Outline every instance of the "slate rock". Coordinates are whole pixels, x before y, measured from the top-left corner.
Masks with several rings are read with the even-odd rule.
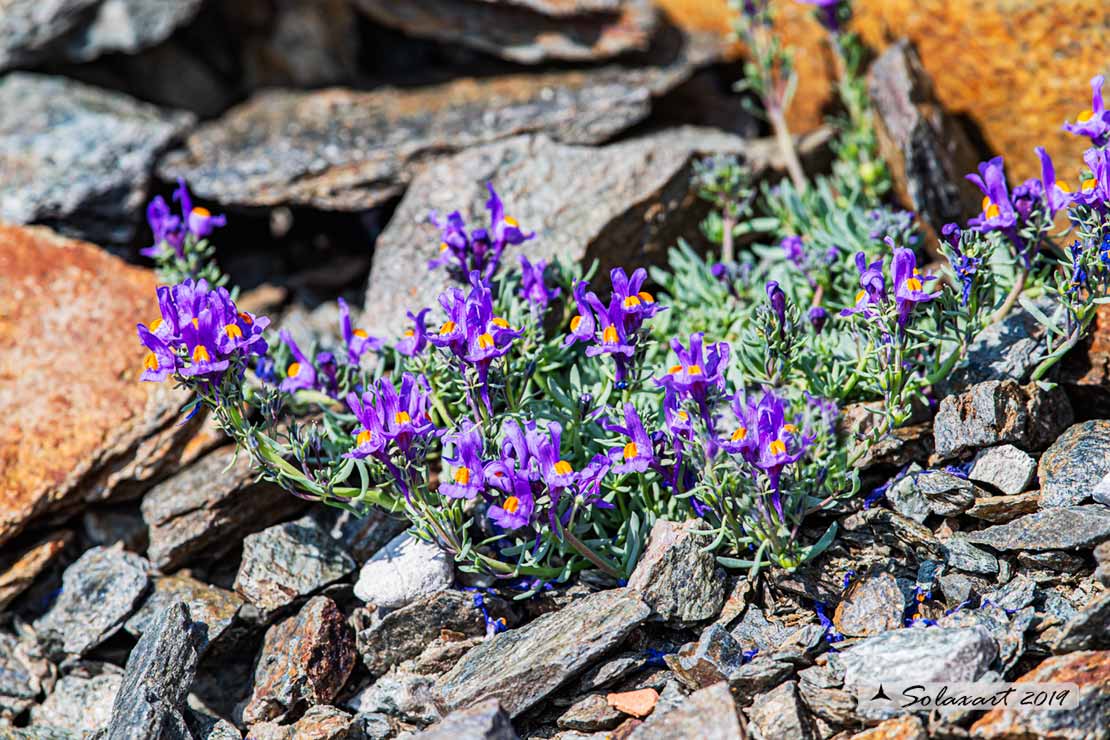
[[[890,572],[876,571],[865,575],[854,582],[845,594],[844,599],[837,605],[833,619],[836,629],[844,635],[857,637],[875,635],[901,626],[905,605],[904,597],[895,577]]]
[[[984,595],[984,598],[992,604],[1009,612],[1014,612],[1032,604],[1037,592],[1035,583],[1032,579],[1019,574],[998,588]]]
[[[629,736],[629,740],[669,740],[673,738],[698,738],[702,740],[739,740],[743,737],[736,707],[727,683],[721,682],[693,692],[676,706],[665,710],[661,707],[646,721],[636,727]]]
[[[560,60],[581,62],[603,60],[623,53],[647,49],[655,25],[655,14],[652,4],[646,0],[620,0],[599,5],[597,1],[547,2],[507,0],[414,0],[401,4],[384,0],[356,0],[356,6],[376,21],[414,36],[458,43],[520,63],[535,64],[548,60]]]
[[[445,630],[465,636],[483,636],[486,631],[485,617],[475,605],[473,595],[455,590],[444,590],[426,596],[406,606],[381,616],[362,610],[357,611],[352,618],[356,633],[356,645],[364,664],[372,675],[380,675],[401,662],[416,657],[437,637]]]
[[[150,543],[148,555],[155,566],[168,572],[192,561],[216,559],[243,541],[244,536],[294,515],[304,507],[304,501],[271,484],[255,482],[255,474],[246,455],[235,456],[233,448],[228,447],[209,454],[179,474],[156,486],[144,497],[141,507],[144,520],[149,528]]]
[[[1022,515],[1036,512],[1039,508],[1041,494],[1038,490],[1014,495],[984,497],[976,499],[975,504],[965,512],[968,516],[994,523],[1004,523],[1010,521]]]
[[[678,625],[712,619],[718,615],[725,601],[724,572],[717,564],[713,554],[703,550],[706,544],[705,536],[696,534],[703,526],[699,520],[677,523],[661,519],[653,525],[647,546],[628,582],[628,588],[640,592],[642,600],[651,607],[655,618]]]
[[[522,627],[500,633],[473,649],[437,682],[437,702],[442,712],[451,712],[484,697],[499,698],[504,709],[512,718],[526,711],[623,641],[629,632],[649,617],[651,610],[632,592],[625,588],[590,594],[557,611],[546,614]]]
[[[970,543],[987,545],[997,550],[1049,550],[1087,548],[1110,538],[1110,508],[1100,504],[1084,505],[1047,509],[1021,517],[1010,522],[968,533],[967,538]]]
[[[73,531],[63,530],[47,535],[18,554],[13,553],[0,560],[0,612],[3,612],[10,603],[33,583],[38,576],[51,564],[73,538]]]
[[[991,740],[1018,737],[1053,737],[1081,739],[1107,737],[1110,733],[1110,683],[1106,680],[1110,672],[1110,650],[1075,652],[1045,659],[1035,668],[1017,679],[1017,683],[1073,682],[1079,686],[1079,704],[1077,709],[1066,711],[1046,711],[1036,708],[995,708],[977,721],[970,729],[973,736]]]
[[[230,722],[213,715],[207,714],[188,708],[185,714],[186,722],[194,740],[242,740],[242,733]]]
[[[295,521],[273,526],[245,538],[243,542],[243,555],[234,585],[235,591],[249,601],[265,615],[274,613],[293,602],[345,577],[354,571],[356,564],[340,543],[323,530],[312,516],[305,516]]]
[[[414,673],[410,671],[394,668],[348,700],[344,705],[360,714],[383,714],[417,727],[425,727],[436,722],[443,716],[435,704],[435,687],[436,677]]]
[[[991,576],[999,573],[999,562],[995,556],[970,544],[966,536],[956,535],[944,542],[945,554],[945,562],[948,567],[968,573]]]
[[[0,17],[0,70],[38,61],[44,57],[61,38],[81,25],[93,12],[101,0],[8,0]]]
[[[310,514],[330,536],[340,542],[357,563],[362,563],[405,530],[408,521],[379,507],[373,507],[362,516],[357,515],[345,510],[327,506],[314,508]]]
[[[308,706],[331,703],[346,682],[356,661],[353,633],[343,614],[330,598],[318,596],[309,600],[299,613],[273,625],[267,631],[255,670],[251,697],[243,711],[243,721],[249,724],[271,720],[280,721]]]
[[[1017,556],[1018,564],[1028,569],[1036,571],[1060,573],[1078,573],[1087,569],[1087,560],[1082,556],[1061,550],[1050,550],[1037,552],[1019,552]]]
[[[495,697],[477,703],[465,709],[460,709],[446,716],[439,722],[415,736],[421,740],[455,740],[461,738],[477,740],[517,740],[518,737],[511,724],[509,717],[502,709],[499,702]]]
[[[971,386],[984,382],[1010,380],[1020,384],[1028,383],[1032,372],[1044,354],[1044,328],[1031,314],[1020,307],[1015,307],[1004,319],[985,328],[975,339],[970,346],[966,363],[954,369],[950,376],[939,384],[937,391],[940,397],[962,392]],[[1053,308],[1051,301],[1034,302],[1037,307],[1050,313]]]
[[[120,543],[124,549],[138,553],[144,553],[148,544],[148,531],[145,523],[142,519],[137,505],[126,504],[121,506],[99,507],[86,511],[81,518],[82,531],[87,541],[93,545],[108,546]]]
[[[88,664],[76,666],[60,678],[42,704],[32,709],[32,725],[46,725],[82,736],[90,735],[109,724],[113,711],[113,703],[123,683],[122,673],[116,666]]]
[[[765,653],[772,652],[785,642],[791,630],[780,622],[769,621],[759,607],[753,604],[748,606],[741,619],[729,632],[746,650],[754,650]]]
[[[819,736],[812,718],[799,697],[796,681],[787,681],[772,690],[757,695],[747,714],[763,738],[796,738],[800,740],[811,740]]]
[[[934,421],[935,452],[940,459],[951,458],[970,450],[1010,442],[1025,449],[1041,449],[1055,439],[1072,421],[1074,414],[1062,390],[1043,391],[1034,384],[1024,387],[1011,380],[980,382],[959,395],[948,396],[942,399]]]
[[[284,725],[274,722],[262,722],[251,727],[249,733],[250,740],[337,740],[363,740],[363,734],[358,720],[353,716],[333,706],[321,705],[311,707],[292,725]]]
[[[134,237],[136,225],[148,195],[151,169],[157,154],[194,122],[190,114],[166,111],[132,99],[120,93],[100,89],[62,78],[21,72],[6,75],[0,81],[0,217],[12,223],[47,225],[69,236],[110,244],[126,244]]]
[[[434,543],[421,540],[407,533],[401,533],[370,558],[361,568],[354,589],[355,595],[365,602],[383,609],[393,609],[402,607],[430,594],[450,587],[454,575],[452,560],[443,549]]]
[[[891,718],[883,721],[874,727],[852,735],[850,740],[928,740],[929,735],[921,719],[912,713],[903,716]]]
[[[943,558],[944,549],[930,528],[897,513],[880,507],[872,507],[850,515],[841,521],[841,539],[862,548],[870,548],[876,542],[880,543],[916,557],[935,560]]]
[[[1095,576],[1104,586],[1110,586],[1110,539],[1107,539],[1095,548],[1094,553],[1097,565]]]
[[[668,130],[601,147],[566,145],[544,135],[524,136],[476,147],[434,162],[416,176],[376,245],[366,301],[368,320],[367,331],[376,336],[399,336],[408,310],[435,305],[435,298],[451,280],[445,270],[427,271],[422,267],[436,254],[441,240],[439,230],[428,221],[429,210],[444,214],[459,210],[470,225],[486,222],[487,183],[493,182],[508,214],[537,237],[526,244],[530,259],[559,257],[567,261],[588,264],[595,258],[600,260],[600,275],[619,265],[631,269],[661,258],[678,237],[695,227],[703,212],[690,191],[692,162],[698,154],[740,153],[756,174],[767,170],[771,154],[762,142],[752,142],[717,131],[687,127]]]
[[[96,547],[87,551],[64,572],[61,592],[49,610],[34,623],[40,640],[51,654],[84,655],[120,630],[127,618],[139,605],[150,585],[149,564],[143,557],[122,550]]]
[[[944,517],[958,515],[972,506],[977,495],[986,493],[964,478],[942,471],[923,471],[914,480],[917,489],[927,502],[931,512]]]
[[[980,595],[990,589],[990,583],[984,579],[974,577],[958,572],[943,573],[939,578],[940,588],[947,606],[953,608],[960,604],[970,601],[973,595]]]
[[[48,678],[36,665],[46,661],[36,660],[30,653],[29,647],[13,635],[6,632],[0,632],[0,722],[6,719],[10,720],[35,704],[43,688],[44,679]]]
[[[968,473],[969,480],[990,486],[1004,494],[1015,495],[1024,492],[1030,484],[1037,469],[1037,463],[1032,456],[1012,445],[1002,445],[980,451],[976,456]]]
[[[557,720],[557,725],[562,729],[584,732],[595,732],[603,730],[611,730],[621,723],[625,715],[610,705],[604,694],[588,694],[571,705]]]
[[[846,689],[875,686],[884,683],[925,683],[934,681],[973,682],[985,673],[999,651],[995,641],[985,629],[979,627],[946,629],[937,627],[898,629],[867,638],[836,653],[830,654],[830,662],[844,672],[844,685]]]
[[[1063,627],[1053,646],[1054,652],[1059,653],[1110,648],[1110,591],[1094,599],[1071,618]]]
[[[1050,508],[1076,505],[1084,502],[1098,490],[1106,500],[1101,502],[1110,504],[1110,420],[1092,420],[1074,425],[1065,431],[1042,455],[1038,469],[1041,486],[1041,508]]]
[[[204,628],[190,620],[188,606],[179,601],[162,609],[149,625],[129,655],[121,687],[115,698],[107,735],[109,740],[126,740],[137,737],[191,738],[183,713],[186,697],[192,684],[199,658],[199,651],[204,639]]]
[[[186,574],[179,573],[171,576],[155,577],[153,590],[139,609],[127,620],[124,627],[129,633],[138,637],[144,634],[162,610],[177,601],[183,601],[187,607],[191,621],[204,627],[199,650],[202,654],[228,630],[244,601],[240,596],[234,593],[202,582]]]
[[[677,653],[663,657],[667,664],[675,673],[678,679],[688,687],[696,689],[703,688],[726,680],[743,666],[746,660],[743,646],[720,624],[712,624],[702,632],[697,642],[684,645]]]
[[[168,153],[158,165],[158,175],[169,182],[184,176],[198,196],[228,206],[305,205],[327,210],[364,211],[398,196],[428,159],[529,132],[542,132],[566,143],[597,144],[648,117],[652,98],[686,79],[692,67],[681,55],[666,66],[635,69],[611,66],[595,69],[455,80],[444,84],[405,89],[385,88],[363,92],[336,88],[310,92],[276,91],[262,92],[188,135],[183,148]],[[420,217],[426,216],[429,203],[425,203]]]
[[[161,473],[166,448],[194,433],[190,426],[178,426],[181,407],[189,395],[167,383],[139,383],[144,350],[135,341],[135,323],[149,320],[156,307],[153,296],[157,281],[152,271],[130,266],[91,244],[65,239],[46,229],[0,224],[0,377],[0,411],[6,423],[0,428],[0,480],[4,480],[4,495],[0,505],[0,544],[4,543],[39,516],[122,495],[120,487]],[[0,202],[8,195],[2,179],[27,169],[21,165],[10,167],[0,162]],[[23,115],[21,102],[0,111],[0,118],[18,111]],[[71,167],[64,177],[75,177]],[[34,366],[39,372],[24,372]]]

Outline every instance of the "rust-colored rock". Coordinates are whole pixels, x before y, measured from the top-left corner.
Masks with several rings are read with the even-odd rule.
[[[928,736],[922,721],[913,714],[889,719],[882,722],[877,726],[853,735],[850,740],[925,740]]]
[[[32,546],[13,559],[5,558],[0,563],[0,611],[4,610],[10,602],[32,584],[35,579],[65,547],[72,540],[73,532],[64,530],[49,535]]]
[[[65,239],[46,229],[0,225],[0,415],[5,420],[0,430],[0,544],[16,534],[34,517],[82,501],[109,499],[123,481],[154,474],[157,464],[142,451],[160,446],[151,441],[184,438],[192,428],[176,426],[176,416],[186,396],[168,384],[139,383],[143,351],[135,336],[135,323],[149,321],[156,310],[153,272],[128,265],[88,243]]]
[[[651,714],[659,700],[659,693],[654,688],[646,688],[637,690],[615,693],[610,693],[605,697],[608,705],[625,714],[641,719]]]

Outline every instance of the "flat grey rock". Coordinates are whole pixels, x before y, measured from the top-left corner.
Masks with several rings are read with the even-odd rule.
[[[671,709],[662,712],[660,707],[642,724],[635,728],[630,736],[630,740],[670,740],[674,738],[698,738],[702,740],[739,740],[745,736],[741,731],[736,706],[727,683],[720,682],[694,692]]]
[[[653,525],[647,546],[628,581],[628,588],[639,591],[643,600],[653,609],[655,618],[678,625],[712,619],[719,614],[725,600],[725,576],[712,553],[703,551],[708,539],[695,533],[703,526],[699,520],[677,523],[661,519]]]
[[[31,716],[33,725],[46,725],[82,736],[90,735],[107,726],[112,715],[113,702],[123,683],[122,673],[116,666],[87,664],[77,666],[60,678],[43,703],[33,708]]]
[[[952,629],[929,627],[896,629],[864,640],[829,656],[830,660],[844,672],[844,684],[846,688],[863,686],[870,687],[885,683],[948,681],[946,682],[973,682],[984,674],[999,652],[995,641],[986,630],[977,627]]]
[[[1100,504],[1084,505],[1047,509],[1021,517],[1010,522],[968,533],[967,538],[970,543],[987,545],[997,550],[1066,550],[1076,548],[1090,548],[1110,537],[1110,507]]]
[[[1015,446],[1007,444],[982,450],[976,456],[968,473],[969,480],[993,487],[1003,494],[1016,495],[1026,491],[1037,469],[1037,462],[1033,457]]]
[[[1104,496],[1110,489],[1110,420],[1092,420],[1074,425],[1065,431],[1042,455],[1038,468],[1042,494],[1040,504],[1043,509],[1080,504],[1089,499],[1098,491]]]
[[[487,699],[468,708],[455,711],[445,717],[439,722],[415,736],[421,740],[456,740],[462,738],[477,740],[517,740],[518,736],[514,730],[508,716],[501,708],[497,699]]]
[[[989,446],[1009,443],[1028,450],[1041,450],[1055,440],[1073,421],[1074,413],[1061,387],[1046,392],[1034,384],[1022,386],[1012,380],[990,380],[972,386],[961,394],[947,396],[942,399],[934,420],[935,453],[940,459],[947,459]]]
[[[244,601],[238,594],[204,583],[184,574],[155,577],[154,587],[140,608],[125,623],[125,630],[137,637],[143,635],[162,611],[176,601],[183,601],[187,606],[191,621],[204,626],[204,633],[199,650],[203,653],[211,643],[216,642],[231,625]]]

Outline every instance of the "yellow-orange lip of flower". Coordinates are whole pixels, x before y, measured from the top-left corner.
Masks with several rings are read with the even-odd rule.
[[[672,365],[668,370],[668,374],[672,375],[681,372],[683,366],[679,365]]]
[[[510,513],[516,513],[520,506],[520,501],[518,497],[514,496],[509,496],[502,505],[502,509]]]
[[[769,451],[773,454],[778,455],[786,453],[786,448],[785,444],[780,440],[773,440],[769,446]]]
[[[160,366],[156,356],[153,352],[149,352],[144,359],[143,366],[144,370],[157,371]]]
[[[608,344],[617,344],[619,341],[619,336],[615,327],[611,325],[604,329],[602,336],[603,343]]]
[[[286,373],[287,377],[293,378],[298,376],[301,371],[302,367],[299,362],[294,362],[288,366]]]
[[[629,308],[633,308],[640,305],[641,302],[638,296],[630,295],[623,300],[623,307],[627,309]]]
[[[1077,122],[1081,123],[1085,123],[1091,120],[1095,116],[1095,112],[1092,110],[1086,110],[1078,114],[1077,118]]]
[[[680,410],[677,415],[681,421],[689,421],[689,413],[684,410]]]
[[[866,298],[867,294],[866,290],[861,290],[856,293],[855,299],[855,303],[858,304]]]
[[[150,323],[148,330],[152,333],[156,332],[158,328],[162,325],[163,322],[161,318],[157,318]]]
[[[411,423],[412,420],[410,415],[405,411],[397,411],[394,416],[394,420],[396,424],[400,424]]]
[[[451,334],[456,330],[457,326],[455,322],[448,320],[440,327],[439,332],[440,336]]]
[[[741,426],[734,431],[731,436],[732,441],[742,441],[747,437],[748,431],[745,427]]]
[[[516,219],[511,216],[504,216],[503,221],[510,226],[515,228],[519,228],[519,223]]]
[[[494,339],[489,333],[482,333],[477,338],[477,344],[480,349],[488,349],[494,347]]]
[[[368,333],[364,330],[360,329],[356,329],[353,331],[353,335],[362,339],[368,338]]]
[[[242,330],[236,324],[229,324],[224,327],[224,332],[229,338],[234,339],[242,338],[243,336]]]
[[[210,361],[210,355],[207,349],[202,345],[197,345],[194,349],[192,355],[193,362],[197,363]]]
[[[194,317],[191,321],[191,322],[194,328],[198,328],[199,330],[199,319]]]
[[[1081,184],[1081,190],[1085,192],[1089,191],[1094,189],[1097,183],[1096,179],[1085,179]]]
[[[364,429],[356,436],[356,445],[359,446],[370,443],[372,439],[372,433],[368,430]]]
[[[797,429],[796,425],[787,423],[782,426],[783,430],[792,433],[796,433]]]
[[[703,372],[702,368],[698,365],[694,364],[689,366],[686,371],[690,375],[701,375]]]
[[[630,441],[625,446],[622,453],[625,460],[629,460],[638,456],[638,446],[634,441]]]
[[[503,329],[510,329],[511,327],[508,321],[503,318],[499,317],[493,317],[490,322],[493,325]]]
[[[1069,183],[1063,180],[1056,180],[1055,186],[1065,193],[1072,193]]]
[[[565,460],[560,460],[554,464],[554,471],[559,475],[567,475],[573,473],[573,468],[570,463]]]
[[[923,290],[923,284],[918,278],[914,277],[910,277],[905,281],[905,285],[908,290],[912,291],[919,292]]]
[[[192,209],[192,214],[202,218],[206,218],[211,216],[211,212],[207,209],[199,206]]]
[[[991,219],[996,218],[1000,216],[1000,209],[998,205],[991,202],[984,210],[984,214],[987,219]]]
[[[580,314],[575,316],[571,319],[570,326],[571,331],[573,332],[577,331],[578,328],[584,319],[584,317]]]
[[[440,253],[448,250],[449,246],[446,242],[441,242],[439,249]]]
[[[652,295],[646,291],[640,291],[637,295],[643,303],[650,304],[654,303],[655,301]]]
[[[470,480],[470,469],[463,467],[456,470],[453,477],[455,482],[460,485],[468,485]]]
[[[254,321],[252,317],[248,313],[244,312],[239,312],[238,315],[243,322],[248,325],[253,325]]]

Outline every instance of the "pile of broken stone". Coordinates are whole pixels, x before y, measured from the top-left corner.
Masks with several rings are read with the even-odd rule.
[[[0,218],[0,304],[0,721],[0,737],[393,738],[631,737],[898,738],[1110,735],[1110,363],[1108,319],[1060,370],[1055,388],[1028,382],[1044,341],[1029,314],[1019,311],[978,340],[968,364],[936,391],[936,405],[866,458],[867,493],[835,510],[839,537],[820,558],[794,573],[772,570],[751,581],[701,551],[695,523],[657,523],[635,573],[624,586],[588,577],[514,601],[515,591],[465,573],[380,511],[360,520],[257,482],[219,432],[200,416],[182,421],[183,394],[161,384],[141,384],[133,324],[150,317],[154,275],[111,255],[133,255],[146,197],[183,175],[204,200],[226,209],[303,209],[357,214],[380,222],[362,325],[386,333],[436,287],[422,272],[423,214],[462,202],[480,210],[487,178],[542,235],[543,248],[568,259],[655,260],[702,216],[688,194],[690,162],[697,154],[741,153],[757,171],[775,168],[768,143],[706,128],[661,126],[666,95],[709,94],[697,68],[713,58],[695,36],[678,44],[639,1],[534,2],[478,26],[396,16],[393,2],[282,3],[261,21],[246,12],[228,21],[242,33],[239,88],[217,80],[189,37],[212,22],[212,4],[131,2],[131,33],[120,34],[106,2],[56,2],[36,38],[0,32],[0,69],[0,87]],[[428,44],[383,31],[407,23],[420,33],[521,61],[563,60],[584,66],[543,71],[483,67],[481,77],[396,88],[254,93],[264,85],[315,86],[349,81],[367,33],[399,60],[427,60]],[[859,708],[858,683],[1015,680],[1079,684],[1078,710],[899,714]],[[304,344],[336,324],[330,308],[307,310],[285,285],[245,293],[243,305],[267,309]],[[551,18],[573,5],[582,13],[569,37],[551,36]],[[74,79],[95,80],[190,112],[172,112]],[[296,27],[319,36],[288,43]],[[469,3],[496,13],[512,3]],[[847,408],[845,424],[867,414]]]

